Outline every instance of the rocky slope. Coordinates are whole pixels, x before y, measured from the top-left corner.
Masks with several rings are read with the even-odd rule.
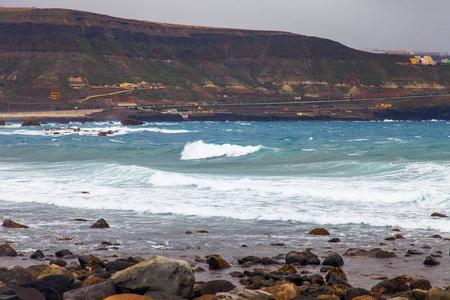
[[[450,82],[449,69],[444,67],[424,68],[410,65],[407,57],[399,56],[375,55],[351,49],[334,41],[284,32],[255,31],[175,25],[122,19],[85,12],[56,9],[0,9],[0,99],[10,98],[48,98],[50,91],[58,91],[67,97],[80,98],[87,94],[88,86],[111,85],[125,82],[140,83],[149,89],[136,93],[140,99],[161,98],[217,101],[230,94],[246,99],[263,95],[275,97],[320,97],[394,91],[443,90]],[[164,87],[164,91],[158,90],[153,87]]]

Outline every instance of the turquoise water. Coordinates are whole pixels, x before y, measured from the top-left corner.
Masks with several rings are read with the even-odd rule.
[[[421,231],[444,234],[450,233],[450,220],[430,218],[432,212],[450,213],[450,123],[443,121],[423,122],[354,122],[250,123],[237,122],[215,123],[153,123],[137,127],[125,127],[117,123],[103,123],[60,125],[51,124],[40,127],[24,128],[17,124],[0,128],[0,207],[3,218],[11,218],[34,227],[28,235],[11,237],[29,243],[45,229],[54,233],[40,240],[48,242],[58,236],[82,234],[84,227],[70,220],[77,217],[94,220],[100,217],[108,218],[117,239],[137,247],[181,247],[184,238],[179,235],[186,230],[214,229],[222,243],[262,242],[256,232],[269,231],[288,244],[292,232],[318,226],[343,228],[348,232],[365,230],[370,235],[395,226],[411,232]],[[98,132],[110,130],[115,133],[106,137],[98,136]],[[102,238],[92,233],[93,240]],[[132,227],[137,222],[143,226]],[[32,244],[38,248],[39,241]]]

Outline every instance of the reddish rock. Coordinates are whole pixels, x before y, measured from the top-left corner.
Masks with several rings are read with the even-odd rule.
[[[431,216],[434,217],[444,218],[448,218],[448,216],[441,213],[434,212],[436,213],[432,213]]]
[[[324,228],[316,228],[314,229],[307,234],[316,235],[330,235],[330,233]]]
[[[3,227],[12,228],[29,228],[28,226],[20,224],[15,222],[10,219],[8,219],[4,221],[2,225]]]
[[[14,257],[18,255],[16,251],[9,245],[7,244],[2,244],[4,245],[0,245],[0,256],[9,256]]]
[[[220,269],[231,268],[231,265],[226,261],[219,255],[215,254],[208,256],[206,261],[209,265],[209,268],[212,269],[218,270]]]

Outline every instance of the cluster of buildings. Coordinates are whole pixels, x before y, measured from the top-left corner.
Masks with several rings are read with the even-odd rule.
[[[378,54],[399,55],[414,56],[413,58],[409,58],[412,64],[421,65],[433,65],[446,64],[450,64],[450,59],[443,57],[449,57],[449,53],[433,52],[416,52],[412,50],[391,50],[369,49],[363,50],[370,53]]]

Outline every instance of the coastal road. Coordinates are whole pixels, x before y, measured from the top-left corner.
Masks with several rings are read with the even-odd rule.
[[[49,117],[62,118],[70,118],[85,117],[93,113],[97,113],[102,111],[105,109],[75,109],[73,110],[67,110],[45,111],[36,111],[14,112],[0,112],[0,118],[5,120],[9,119],[34,118],[40,118],[38,117],[45,118]]]

